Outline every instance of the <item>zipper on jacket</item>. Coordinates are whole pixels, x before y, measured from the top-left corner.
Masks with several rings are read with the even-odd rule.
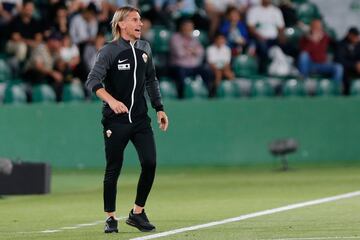
[[[136,77],[137,65],[137,60],[134,46],[135,44],[135,42],[133,43],[130,42],[130,43],[134,57],[134,74],[133,72],[134,83],[132,92],[131,97],[131,104],[128,115],[129,117],[129,122],[132,123],[131,113],[134,103],[134,97],[136,86],[137,81]]]

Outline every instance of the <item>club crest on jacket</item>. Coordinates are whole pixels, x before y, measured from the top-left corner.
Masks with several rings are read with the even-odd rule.
[[[146,63],[148,59],[148,55],[145,53],[143,53],[142,56],[143,59],[145,63]]]
[[[106,133],[107,137],[109,138],[111,136],[112,132],[111,130],[107,130]]]

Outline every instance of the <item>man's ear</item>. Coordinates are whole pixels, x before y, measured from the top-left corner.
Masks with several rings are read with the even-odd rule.
[[[118,26],[120,29],[124,29],[126,25],[124,21],[120,21],[119,23],[118,21]]]

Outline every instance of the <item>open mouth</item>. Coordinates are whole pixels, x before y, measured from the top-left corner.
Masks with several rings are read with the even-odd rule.
[[[137,32],[141,33],[141,30],[139,29],[135,29],[135,32]]]

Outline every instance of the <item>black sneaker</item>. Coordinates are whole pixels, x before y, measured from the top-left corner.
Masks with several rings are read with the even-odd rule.
[[[126,224],[135,227],[139,230],[143,232],[146,232],[155,231],[155,226],[150,223],[146,215],[144,210],[139,214],[134,214],[132,209],[129,214],[129,216],[127,220],[126,219]]]
[[[114,233],[112,232],[118,233],[118,222],[115,218],[111,216],[112,217],[108,217],[105,223],[105,228],[104,232],[107,233]]]

